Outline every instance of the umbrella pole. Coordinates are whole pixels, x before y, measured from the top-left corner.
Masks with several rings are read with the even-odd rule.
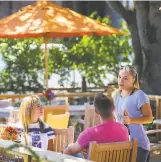
[[[47,90],[48,88],[48,46],[47,48],[48,39],[46,38],[44,38],[45,48],[45,84]]]

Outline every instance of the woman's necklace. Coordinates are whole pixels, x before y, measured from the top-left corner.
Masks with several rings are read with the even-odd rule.
[[[123,117],[125,108],[122,107],[124,103],[128,98],[128,97],[134,93],[135,89],[136,88],[133,88],[130,94],[125,97],[122,97],[121,95],[121,91],[117,102],[117,113],[116,118],[117,116],[117,121],[121,123],[123,122]],[[119,101],[122,99],[122,102]]]
[[[117,118],[118,122],[121,122],[122,123],[123,114],[124,110],[123,107],[122,107],[128,96],[126,97],[121,97],[120,94],[117,102]]]

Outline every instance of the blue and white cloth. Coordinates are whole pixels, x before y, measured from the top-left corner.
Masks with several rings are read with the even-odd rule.
[[[40,148],[46,150],[48,149],[48,142],[50,139],[54,139],[55,137],[54,131],[48,124],[44,123],[45,126],[43,131],[41,133],[40,129],[40,125],[38,121],[37,123],[31,124],[29,126],[29,132],[27,137],[29,145],[31,146]],[[19,131],[19,140],[24,144],[25,142],[23,128],[22,130],[22,126],[19,122],[19,124],[16,124],[15,129],[16,127]]]

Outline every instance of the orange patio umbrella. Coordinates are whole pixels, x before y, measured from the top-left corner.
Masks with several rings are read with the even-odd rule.
[[[48,88],[48,55],[47,42],[48,38],[53,38],[68,37],[89,35],[99,35],[97,36],[116,34],[123,34],[123,32],[117,29],[112,27],[105,24],[103,24],[90,18],[82,15],[68,8],[65,8],[52,2],[48,1],[44,0],[46,1],[38,1],[32,5],[29,5],[23,8],[17,12],[7,17],[0,20],[0,38],[36,38],[43,37],[45,41],[45,60],[46,88]]]

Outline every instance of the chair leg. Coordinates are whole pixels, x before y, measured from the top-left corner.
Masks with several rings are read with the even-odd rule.
[[[147,159],[147,162],[150,162],[150,151]]]

